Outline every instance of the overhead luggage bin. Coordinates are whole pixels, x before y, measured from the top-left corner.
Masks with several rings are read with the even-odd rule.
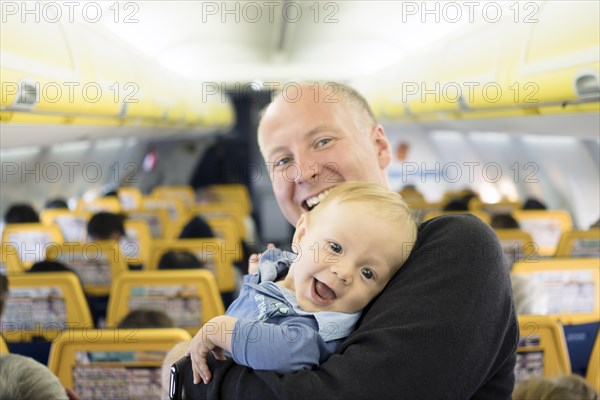
[[[600,11],[600,2],[578,1],[576,6],[568,2],[547,1],[541,5],[537,18],[538,22],[530,24],[527,43],[517,68],[513,70],[512,80],[523,85],[527,83],[533,84],[536,91],[532,96],[541,105],[564,105],[599,101],[600,97],[599,77],[600,73],[600,55],[598,51],[600,44],[600,27],[597,22]],[[554,113],[560,110],[545,108],[544,112]]]
[[[0,60],[0,71],[2,78],[2,94],[0,104],[2,111],[47,113],[70,113],[74,111],[75,103],[71,99],[82,92],[74,84],[80,81],[80,76],[77,70],[62,28],[61,23],[50,23],[43,20],[30,24],[22,24],[19,18],[7,18],[2,23],[2,34],[0,38],[1,55]],[[69,96],[71,90],[73,95]]]

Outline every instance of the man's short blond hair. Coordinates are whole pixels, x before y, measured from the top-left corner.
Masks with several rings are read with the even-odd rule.
[[[401,262],[397,267],[399,267],[405,262],[413,248],[417,235],[417,226],[409,207],[404,200],[401,195],[379,184],[363,182],[346,182],[335,186],[315,208],[309,212],[308,216],[309,222],[314,216],[317,217],[318,213],[325,211],[330,206],[335,207],[336,204],[353,203],[360,203],[360,209],[367,211],[379,218],[385,223],[397,227],[403,231],[403,239],[398,251],[402,251]]]
[[[312,81],[304,81],[296,84],[302,89],[302,96],[312,96],[317,102],[328,103],[342,103],[348,110],[360,132],[367,134],[371,133],[377,125],[377,121],[371,108],[365,98],[355,89],[345,84],[338,82]],[[263,115],[271,104],[278,98],[282,97],[285,99],[284,91],[281,88],[274,91],[270,103],[262,109],[259,115],[258,136],[259,145],[262,149],[261,142],[261,124]]]

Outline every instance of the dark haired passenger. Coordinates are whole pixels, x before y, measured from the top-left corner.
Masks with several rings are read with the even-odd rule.
[[[199,260],[195,255],[188,251],[178,250],[180,251],[169,251],[164,254],[161,258],[158,265],[158,270],[166,270],[189,269],[197,269],[204,268],[204,263]]]
[[[468,200],[467,200],[463,198],[456,198],[451,200],[443,207],[443,211],[468,211]]]
[[[128,313],[118,325],[118,329],[143,329],[166,328],[170,328],[175,327],[175,324],[171,318],[163,311],[151,309],[139,309],[137,310],[133,310]]]
[[[189,221],[184,227],[182,231],[179,236],[180,239],[205,238],[211,238],[215,237],[213,232],[208,223],[200,216],[196,216]]]
[[[61,198],[53,198],[55,199],[51,199],[46,202],[45,207],[47,209],[67,209],[69,208],[67,203],[65,199]]]
[[[534,198],[527,198],[523,205],[523,210],[546,210],[547,206],[539,200]]]
[[[68,272],[75,273],[73,270],[61,262],[48,260],[38,262],[34,263],[31,267],[27,272],[30,273],[58,272]]]
[[[125,234],[124,222],[125,218],[123,215],[106,212],[99,212],[92,216],[88,223],[87,227],[88,239],[94,241],[112,240],[119,241]]]
[[[39,223],[40,221],[39,216],[37,212],[30,204],[21,203],[19,204],[15,204],[10,207],[5,214],[4,218],[5,224],[22,223]]]
[[[518,221],[513,217],[509,214],[497,214],[492,217],[490,225],[495,229],[520,229]]]
[[[3,274],[0,274],[0,319],[9,293],[8,280],[7,276]]]

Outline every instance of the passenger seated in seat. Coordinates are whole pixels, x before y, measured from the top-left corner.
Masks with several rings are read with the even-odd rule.
[[[223,350],[231,355],[236,362],[257,369],[285,373],[315,367],[329,358],[352,330],[364,307],[381,292],[388,282],[408,258],[416,239],[416,225],[405,202],[400,195],[378,184],[349,182],[336,186],[320,202],[319,207],[303,214],[297,224],[293,242],[298,254],[271,249],[262,255],[257,273],[245,276],[245,282],[239,297],[227,310],[227,315],[213,318],[199,331],[190,344],[188,352],[191,356],[195,382],[210,382],[211,374],[206,363],[206,356],[211,350],[217,358],[223,358]],[[395,247],[386,246],[391,237],[403,245]]]
[[[553,378],[534,378],[521,382],[515,389],[513,395],[513,400],[600,400],[600,396],[590,384],[580,376],[572,374],[565,376]]]
[[[98,212],[91,217],[87,226],[88,240],[93,241],[98,241],[111,240],[118,241],[125,236],[124,220],[124,216],[108,212]]]

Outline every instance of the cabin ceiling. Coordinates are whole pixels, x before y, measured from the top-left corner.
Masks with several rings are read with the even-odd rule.
[[[458,29],[468,21],[467,15],[459,21],[452,23],[443,19],[436,22],[434,14],[428,17],[429,22],[422,23],[420,11],[413,15],[414,7],[421,7],[419,2],[357,0],[353,1],[266,1],[231,2],[185,1],[150,1],[129,3],[120,10],[119,19],[131,19],[132,23],[115,23],[114,9],[103,13],[102,26],[171,70],[193,80],[233,83],[286,81],[302,79],[325,79],[348,80],[376,72]]]

